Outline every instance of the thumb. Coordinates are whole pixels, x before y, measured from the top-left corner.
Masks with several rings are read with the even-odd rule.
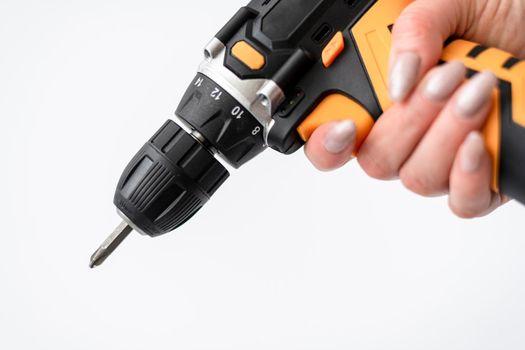
[[[427,71],[438,63],[443,49],[443,43],[463,26],[462,24],[467,21],[468,6],[469,0],[464,1],[458,0],[417,0],[412,3],[402,12],[393,29],[392,48],[390,59],[390,75],[389,90],[391,99],[395,102],[403,102]]]
[[[305,152],[308,158],[316,168],[322,171],[330,171],[341,167],[353,158],[353,154],[355,147],[357,135],[357,129],[355,123],[350,120],[339,122],[334,122],[323,125],[314,132],[305,147]]]

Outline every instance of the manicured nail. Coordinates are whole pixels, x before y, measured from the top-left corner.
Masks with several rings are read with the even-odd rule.
[[[463,63],[459,61],[452,61],[437,68],[431,75],[425,85],[424,90],[426,97],[437,102],[442,101],[450,97],[460,84],[461,84],[465,77],[466,69]]]
[[[325,137],[324,144],[325,149],[330,153],[335,154],[341,153],[349,147],[355,142],[356,136],[356,126],[354,122],[350,120],[346,121],[343,121],[333,125],[331,129]]]
[[[472,174],[479,170],[485,149],[484,141],[480,133],[474,131],[469,134],[464,143],[461,150],[460,157],[460,165],[462,169],[465,173]]]
[[[405,52],[398,55],[395,60],[390,74],[389,91],[391,99],[395,102],[400,102],[405,99],[416,85],[421,65],[421,59],[416,53],[410,52]]]
[[[457,106],[456,110],[459,116],[465,118],[474,117],[485,105],[489,103],[493,89],[495,88],[498,80],[493,73],[487,71],[478,74],[471,79],[462,90],[457,100]]]

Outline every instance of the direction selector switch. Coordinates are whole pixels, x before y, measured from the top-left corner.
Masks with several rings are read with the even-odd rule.
[[[245,41],[238,41],[232,48],[232,55],[244,64],[254,71],[259,70],[263,68],[266,62],[265,57],[256,49]]]

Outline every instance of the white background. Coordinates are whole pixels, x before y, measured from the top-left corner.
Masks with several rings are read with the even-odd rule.
[[[0,205],[0,349],[114,349],[404,349],[525,349],[525,236],[520,226],[525,209],[513,203],[487,218],[474,221],[458,220],[449,213],[444,199],[427,200],[408,193],[397,183],[383,183],[367,179],[354,163],[335,174],[317,174],[300,153],[289,158],[270,151],[235,174],[197,217],[177,232],[154,240],[133,234],[101,269],[88,270],[88,257],[119,222],[112,203],[113,189],[127,161],[173,112],[202,57],[202,47],[244,2],[240,1],[132,1],[0,0],[0,143],[2,154]]]

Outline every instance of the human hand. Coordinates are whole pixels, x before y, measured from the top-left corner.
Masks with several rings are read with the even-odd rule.
[[[452,62],[436,68],[444,43],[451,36],[460,37],[489,46],[500,48],[521,58],[525,58],[525,35],[520,35],[522,19],[525,14],[525,0],[417,0],[406,8],[394,26],[390,70],[390,94],[394,104],[378,121],[359,151],[358,160],[363,169],[372,177],[384,180],[399,178],[408,189],[423,196],[435,196],[448,194],[451,210],[460,217],[469,218],[486,215],[508,200],[491,191],[491,161],[479,131],[483,126],[491,105],[491,94],[498,81],[492,73],[482,72],[464,84],[465,69],[460,62]],[[341,167],[352,158],[356,132],[355,125],[350,121],[323,125],[315,131],[305,148],[307,156],[318,169],[325,171]]]

